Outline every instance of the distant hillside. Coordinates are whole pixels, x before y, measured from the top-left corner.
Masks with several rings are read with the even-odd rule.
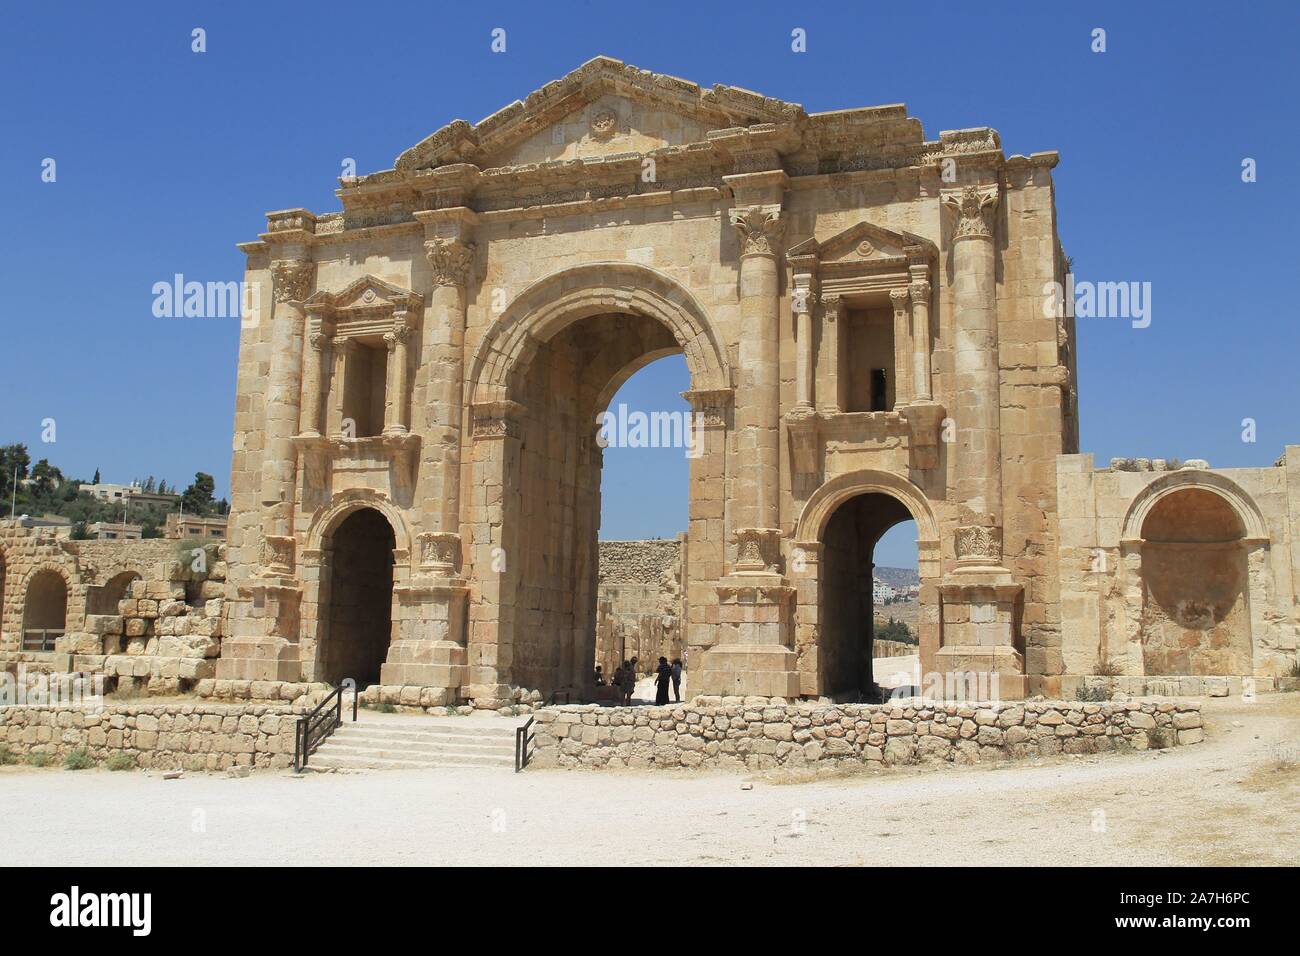
[[[896,587],[905,587],[919,584],[919,577],[917,569],[890,567],[877,565],[874,569],[875,577],[887,584]]]

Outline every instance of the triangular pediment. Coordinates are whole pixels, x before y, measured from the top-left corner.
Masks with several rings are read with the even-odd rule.
[[[485,169],[631,153],[645,153],[659,148],[704,142],[710,131],[765,124],[791,123],[805,115],[800,106],[722,84],[706,90],[688,81],[640,69],[607,57],[597,57],[570,73],[475,124],[456,119],[398,157],[395,169],[406,172],[431,169],[457,163],[469,163]]]
[[[822,241],[811,238],[791,248],[788,254],[791,258],[802,256],[814,256],[820,265],[857,263],[868,265],[878,262],[882,264],[902,260],[930,260],[937,252],[935,245],[928,240],[910,233],[889,230],[864,220]]]
[[[363,310],[390,311],[394,309],[411,309],[423,298],[412,291],[367,273],[338,292],[332,293],[322,290],[307,299],[304,305],[310,310],[326,309],[335,311],[346,310],[359,311]]]

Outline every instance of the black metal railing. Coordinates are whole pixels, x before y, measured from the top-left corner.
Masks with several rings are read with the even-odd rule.
[[[536,736],[531,730],[534,722],[534,717],[530,717],[525,723],[516,729],[515,756],[515,773],[519,772],[527,766],[531,756],[531,745]]]
[[[310,754],[342,724],[343,691],[350,688],[353,694],[352,705],[352,721],[356,723],[358,698],[354,680],[346,679],[326,696],[322,702],[307,715],[298,719],[295,736],[294,770],[299,773],[307,766]]]

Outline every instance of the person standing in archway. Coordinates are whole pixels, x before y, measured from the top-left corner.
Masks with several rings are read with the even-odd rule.
[[[669,701],[669,687],[672,680],[672,668],[668,663],[666,657],[660,656],[656,673],[656,705],[666,705]]]
[[[680,690],[683,666],[680,657],[672,661],[671,668],[671,676],[674,700],[677,704],[681,702]]]

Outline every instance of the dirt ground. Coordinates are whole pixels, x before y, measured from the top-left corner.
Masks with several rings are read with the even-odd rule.
[[[0,844],[9,863],[50,865],[374,863],[400,864],[935,865],[1080,865],[1293,864],[1300,855],[1300,694],[1206,702],[1208,739],[1201,745],[1143,754],[1064,758],[961,769],[906,768],[811,780],[780,773],[751,776],[631,772],[456,770],[293,775],[287,772],[260,772],[243,779],[190,774],[173,781],[152,773],[0,767]]]

